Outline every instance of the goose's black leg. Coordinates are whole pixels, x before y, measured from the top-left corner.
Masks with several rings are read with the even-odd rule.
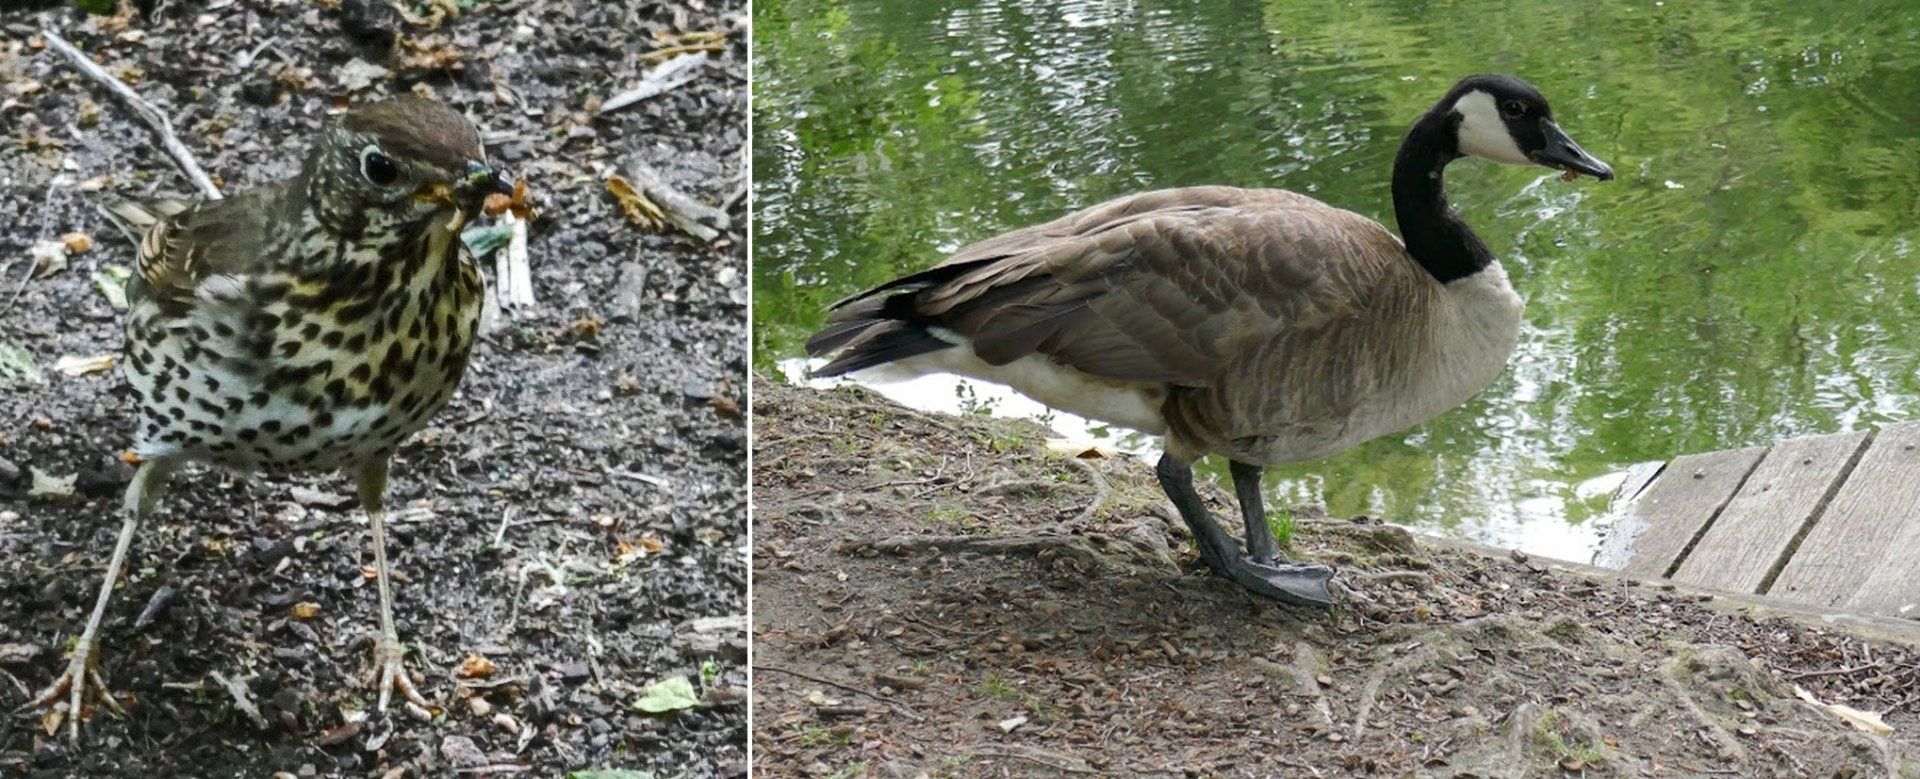
[[[1330,606],[1333,602],[1327,585],[1334,573],[1327,566],[1278,563],[1277,550],[1271,552],[1274,562],[1251,560],[1240,553],[1238,543],[1209,516],[1200,497],[1193,488],[1191,465],[1170,455],[1162,455],[1155,470],[1163,487],[1193,534],[1204,561],[1217,572],[1232,579],[1255,593],[1294,605],[1316,607]],[[1258,481],[1253,482],[1255,514],[1246,514],[1249,524],[1258,519],[1266,546],[1271,550],[1275,545],[1264,524],[1263,507],[1258,494]],[[1236,472],[1236,488],[1240,489],[1241,480]],[[1250,525],[1250,539],[1254,536]]]
[[[1261,483],[1263,472],[1261,467],[1236,461],[1230,461],[1230,473],[1245,526],[1245,536],[1248,555],[1251,560],[1262,563],[1287,562],[1280,555],[1277,543],[1267,522]]]

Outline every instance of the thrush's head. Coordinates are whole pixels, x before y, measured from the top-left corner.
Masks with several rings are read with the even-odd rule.
[[[320,145],[309,162],[309,191],[324,222],[339,232],[360,233],[373,224],[416,221],[433,213],[458,209],[471,216],[489,192],[512,192],[511,183],[488,165],[478,132],[466,117],[442,103],[411,97],[357,106],[330,124]]]

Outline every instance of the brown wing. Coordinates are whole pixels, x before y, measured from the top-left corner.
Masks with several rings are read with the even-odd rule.
[[[951,276],[914,294],[914,312],[926,322],[968,337],[981,358],[1000,365],[1037,352],[1090,374],[1121,379],[1159,381],[1182,386],[1208,386],[1222,368],[1285,333],[1321,329],[1364,315],[1385,280],[1419,271],[1394,236],[1374,221],[1288,191],[1206,187],[1150,192],[1113,201],[1067,217],[974,244],[920,277],[945,269]]]
[[[271,254],[267,247],[280,237],[272,232],[288,222],[269,217],[289,205],[290,182],[281,182],[218,201],[192,202],[168,199],[117,202],[106,209],[107,215],[138,242],[135,274],[127,287],[130,304],[149,298],[181,300],[191,298],[204,280],[217,276],[245,276],[260,269],[261,258]]]

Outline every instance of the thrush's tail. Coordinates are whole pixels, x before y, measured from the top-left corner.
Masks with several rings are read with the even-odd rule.
[[[191,202],[170,198],[161,198],[150,200],[121,200],[101,206],[101,212],[136,244],[140,243],[151,228],[156,224],[179,214],[191,206]]]

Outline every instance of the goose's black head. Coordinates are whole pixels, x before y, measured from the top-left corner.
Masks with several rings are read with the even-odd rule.
[[[1481,74],[1462,79],[1434,109],[1454,125],[1458,153],[1510,164],[1535,164],[1572,173],[1591,175],[1603,181],[1613,178],[1612,168],[1578,146],[1556,123],[1547,100],[1529,83],[1505,74]]]

